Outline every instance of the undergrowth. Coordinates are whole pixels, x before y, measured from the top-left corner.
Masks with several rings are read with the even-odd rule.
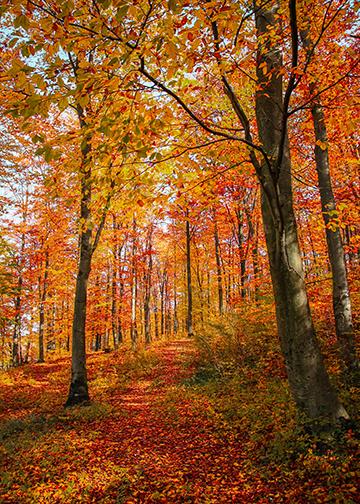
[[[198,351],[194,361],[195,373],[183,383],[189,394],[201,394],[209,399],[220,425],[226,424],[231,431],[247,442],[243,445],[252,456],[250,460],[265,477],[274,477],[274,474],[291,475],[304,491],[310,502],[356,502],[356,488],[355,479],[359,432],[355,427],[358,416],[359,392],[357,388],[340,388],[341,399],[352,417],[351,427],[346,429],[340,428],[331,435],[327,434],[315,435],[309,432],[304,419],[298,415],[290,394],[285,368],[274,325],[261,325],[242,320],[238,317],[231,317],[208,325],[207,329],[196,336],[195,340]],[[337,386],[342,386],[339,377],[339,366],[333,361],[336,356],[332,347],[324,345],[330,369],[338,372],[330,377]]]

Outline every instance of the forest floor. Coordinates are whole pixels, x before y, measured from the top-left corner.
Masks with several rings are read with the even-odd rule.
[[[188,339],[156,344],[151,350],[141,350],[134,356],[128,348],[109,353],[91,354],[88,359],[89,388],[93,401],[90,406],[64,409],[69,379],[69,357],[40,364],[27,365],[0,374],[0,419],[2,484],[1,503],[145,503],[150,502],[177,503],[255,503],[286,502],[290,503],[321,502],[356,503],[358,496],[355,482],[355,443],[349,438],[350,448],[345,455],[315,453],[313,445],[305,444],[302,451],[295,454],[290,440],[283,450],[292,453],[290,457],[278,450],[275,456],[264,455],[264,446],[271,444],[274,454],[274,436],[269,426],[257,428],[258,422],[268,418],[269,403],[256,407],[256,390],[265,388],[248,378],[243,383],[256,408],[246,405],[244,416],[234,414],[232,400],[225,409],[221,389],[217,388],[215,393],[209,393],[206,374],[197,368],[197,349]],[[286,416],[279,410],[270,415]],[[282,406],[284,413],[288,408],[285,400]],[[225,396],[229,390],[225,383],[223,390]]]

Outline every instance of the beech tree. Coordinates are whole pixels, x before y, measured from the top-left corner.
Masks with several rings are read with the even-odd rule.
[[[337,208],[330,174],[328,138],[325,113],[322,104],[322,98],[316,82],[316,76],[309,81],[310,107],[314,125],[315,147],[315,159],[319,190],[321,199],[322,216],[324,220],[329,259],[332,272],[333,298],[333,307],[335,318],[336,332],[339,344],[341,358],[347,373],[352,375],[359,367],[354,340],[351,304],[343,246],[339,225],[331,225],[337,212]],[[311,37],[308,21],[300,32],[301,37],[306,54],[306,61],[309,66],[316,50],[316,46]],[[325,31],[326,25],[321,28]]]
[[[184,111],[208,133],[248,145],[250,158],[260,183],[262,194],[262,212],[275,300],[279,334],[293,396],[299,408],[312,420],[324,418],[325,422],[336,423],[339,418],[348,418],[348,414],[341,404],[328,378],[314,330],[307,297],[292,200],[290,155],[287,132],[289,108],[291,96],[297,85],[296,72],[298,64],[299,39],[296,0],[289,0],[289,22],[291,47],[290,76],[283,92],[282,75],[283,63],[282,48],[274,34],[281,30],[280,4],[275,1],[265,5],[255,3],[254,8],[258,43],[256,65],[257,89],[255,102],[256,118],[260,144],[254,142],[249,119],[225,71],[223,53],[229,40],[234,40],[228,33],[225,38],[219,31],[217,17],[222,8],[209,6],[205,16],[212,34],[215,55],[224,92],[244,133],[244,137],[239,137],[207,124],[189,108],[182,98],[148,71],[142,58],[141,69],[143,75],[177,101]],[[239,30],[234,39],[238,38]]]

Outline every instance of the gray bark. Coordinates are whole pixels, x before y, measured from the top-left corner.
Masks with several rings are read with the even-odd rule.
[[[85,403],[89,401],[89,397],[87,381],[86,360],[86,345],[85,336],[88,280],[91,268],[92,248],[91,240],[92,234],[90,223],[91,181],[91,170],[89,161],[90,147],[90,142],[86,141],[82,146],[81,150],[82,154],[81,183],[81,204],[80,215],[82,226],[82,230],[80,236],[80,253],[75,292],[73,324],[72,335],[72,362],[71,379],[69,395],[65,406],[71,406],[77,404]]]
[[[190,229],[189,212],[187,208],[186,213],[186,262],[187,284],[187,307],[186,328],[188,336],[191,337],[193,334],[193,308],[192,291],[191,258],[191,234]]]
[[[341,417],[348,418],[347,413],[339,401],[336,393],[330,383],[316,337],[310,312],[305,285],[292,199],[291,166],[286,132],[284,132],[282,79],[279,71],[282,65],[280,47],[270,40],[269,30],[275,26],[276,3],[256,11],[256,22],[259,44],[257,72],[258,81],[261,87],[256,96],[256,115],[260,140],[267,155],[261,167],[262,183],[262,212],[276,307],[277,322],[282,351],[284,355],[290,387],[298,408],[304,412],[313,425],[333,424]],[[282,142],[280,136],[285,133],[283,151],[279,152]],[[260,66],[266,62],[267,74]]]
[[[12,346],[12,362],[13,366],[17,366],[22,364],[21,329],[22,331],[22,302],[23,280],[23,266],[25,250],[25,239],[26,241],[25,233],[22,233],[21,238],[21,245],[19,261],[19,273],[17,285],[17,293],[15,299],[15,309],[14,326]],[[25,224],[27,216],[26,211],[23,216],[23,224]]]
[[[145,341],[147,345],[151,342],[150,319],[150,311],[151,289],[152,269],[153,265],[152,254],[152,240],[153,226],[151,223],[150,227],[146,247],[146,251],[148,260],[144,275],[144,286],[145,290],[144,297],[144,327]]]
[[[47,293],[48,270],[49,266],[49,254],[46,250],[45,259],[45,267],[44,272],[43,279],[39,278],[39,296],[40,300],[39,309],[39,355],[38,362],[42,363],[45,359],[44,358],[44,336],[45,314],[45,305]],[[42,282],[42,288],[40,287]]]
[[[343,245],[339,227],[332,228],[328,226],[337,211],[330,174],[327,131],[326,127],[325,116],[320,97],[316,97],[311,104],[311,111],[313,119],[316,144],[315,149],[315,157],[323,217],[325,225],[326,238],[329,258],[332,272],[332,283],[333,305],[337,337],[341,356],[346,372],[351,372],[358,369],[359,364],[356,353],[354,338],[351,307]],[[305,30],[300,33],[309,58],[312,53],[312,44],[308,34]],[[311,82],[309,89],[311,94],[316,94],[316,84]]]
[[[344,254],[340,231],[338,226],[334,229],[327,227],[336,211],[336,205],[331,182],[329,167],[328,147],[323,149],[317,144],[315,150],[316,166],[318,177],[321,201],[322,212],[326,228],[326,237],[329,257],[332,273],[333,299],[333,306],[335,318],[336,332],[340,350],[340,355],[348,371],[354,370],[359,367],[355,349],[350,298]],[[319,100],[312,106],[312,113],[314,121],[315,138],[326,144],[327,138],[324,113]]]
[[[223,294],[222,277],[221,260],[220,251],[220,247],[218,231],[217,222],[216,223],[215,212],[214,215],[214,239],[215,247],[216,269],[217,273],[218,295],[218,302],[219,314],[222,315],[223,313]]]
[[[112,254],[113,253],[111,272],[112,270],[111,291],[111,322],[112,334],[114,349],[117,349],[119,344],[118,337],[118,318],[117,295],[117,287],[118,281],[117,274],[118,270],[117,265],[118,247],[117,232],[117,227],[116,218],[113,214],[113,238],[114,242]]]
[[[246,271],[246,258],[244,250],[244,243],[245,239],[243,231],[243,220],[242,213],[240,208],[235,210],[237,221],[237,241],[239,249],[240,267],[240,274],[241,296],[244,299],[246,296],[245,281]]]
[[[174,263],[173,284],[173,292],[174,306],[173,331],[175,335],[177,334],[179,327],[178,315],[177,304],[177,271],[176,250],[176,244],[174,244]]]
[[[132,271],[131,278],[131,321],[130,334],[132,346],[132,350],[136,350],[138,337],[137,320],[137,260],[136,255],[137,251],[136,236],[136,220],[134,216],[133,221],[133,230],[131,260],[132,260],[131,273]]]

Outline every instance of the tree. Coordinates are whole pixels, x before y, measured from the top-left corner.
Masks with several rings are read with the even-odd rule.
[[[278,328],[282,349],[286,363],[289,381],[295,400],[299,408],[304,411],[310,419],[324,419],[332,423],[342,417],[349,418],[329,381],[315,334],[307,298],[292,200],[291,168],[290,155],[287,136],[287,118],[290,96],[295,84],[294,75],[290,78],[283,98],[281,71],[282,61],[280,49],[276,43],[270,39],[269,33],[278,26],[277,13],[279,7],[277,3],[263,8],[257,6],[256,19],[258,40],[264,41],[259,44],[257,74],[260,89],[256,98],[256,113],[260,140],[264,147],[266,157],[259,171],[262,181],[262,211],[277,313]],[[297,45],[296,2],[291,0],[289,4],[292,39],[292,68],[297,66]],[[272,73],[270,78],[266,75],[264,68]]]
[[[340,355],[345,368],[345,375],[353,374],[359,367],[354,340],[351,305],[342,239],[338,225],[333,226],[332,223],[337,213],[337,208],[330,175],[328,138],[325,114],[322,104],[321,96],[315,78],[310,78],[309,91],[311,112],[314,124],[315,146],[315,160],[321,203],[322,213],[324,221],[328,252],[332,273],[333,308],[335,317],[336,332],[340,350]],[[299,32],[306,52],[306,61],[309,65],[317,48],[311,40],[310,29],[308,25]]]
[[[219,6],[209,6],[206,19],[209,23],[220,77],[224,91],[244,133],[242,138],[209,125],[195,114],[186,104],[181,97],[152,75],[146,68],[144,58],[141,64],[141,71],[145,77],[176,100],[186,113],[208,133],[248,145],[250,158],[261,186],[262,196],[262,211],[277,314],[278,328],[282,348],[287,367],[290,386],[297,405],[314,424],[320,419],[325,419],[326,424],[335,424],[341,417],[348,418],[348,414],[340,403],[327,375],[314,330],[306,292],[292,200],[291,179],[291,165],[287,129],[288,111],[291,95],[296,87],[296,70],[298,63],[298,35],[296,1],[290,0],[289,5],[289,18],[291,33],[291,72],[284,95],[282,84],[282,49],[275,35],[281,28],[278,2],[273,2],[269,5],[255,4],[254,9],[256,23],[258,46],[256,70],[257,80],[257,90],[255,103],[257,124],[259,133],[259,144],[254,143],[249,120],[229,80],[222,57],[223,51],[222,46],[235,39],[229,34],[221,36],[218,25]]]

